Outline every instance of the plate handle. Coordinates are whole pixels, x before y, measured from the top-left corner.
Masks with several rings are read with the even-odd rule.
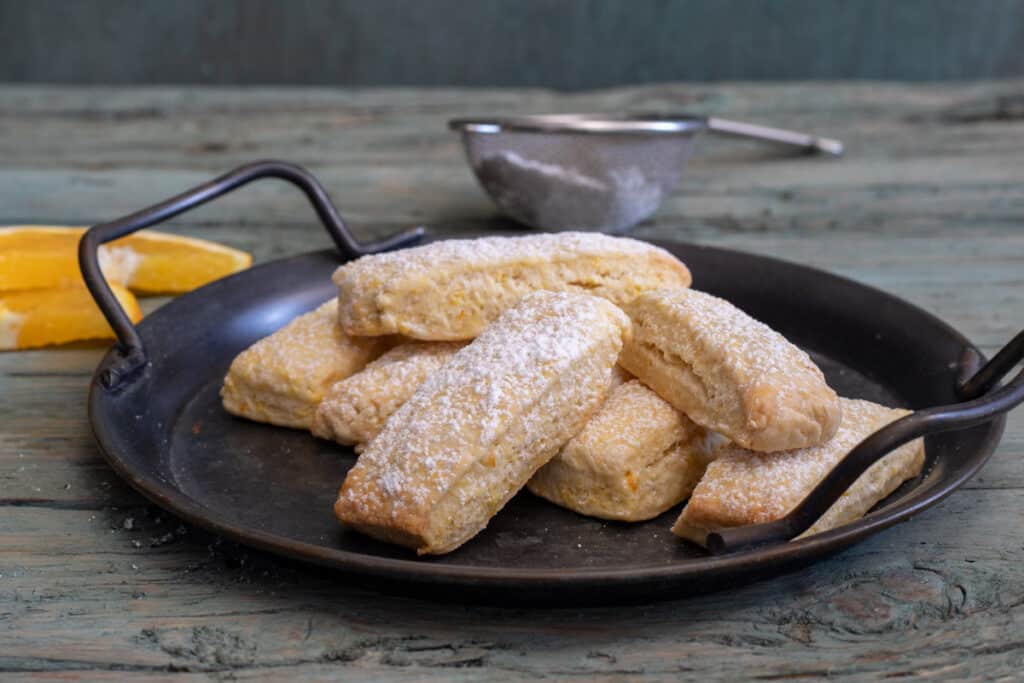
[[[417,242],[425,232],[420,226],[379,241],[363,243],[356,241],[320,183],[305,168],[286,162],[270,160],[246,164],[164,201],[118,219],[93,226],[85,232],[79,243],[79,264],[86,285],[117,337],[117,347],[120,357],[107,365],[98,379],[106,389],[113,389],[144,366],[147,360],[142,339],[114,296],[99,267],[98,250],[100,245],[172,218],[211,201],[257,179],[275,178],[287,181],[300,189],[312,205],[324,227],[340,252],[350,258],[398,248]]]
[[[916,411],[888,425],[866,438],[838,463],[826,477],[786,516],[774,522],[721,529],[706,535],[706,546],[712,554],[721,554],[763,545],[789,541],[811,527],[868,468],[892,450],[917,438],[930,434],[972,427],[989,421],[1024,402],[1024,368],[1011,380],[999,387],[998,382],[1024,359],[1024,331],[1022,331],[971,377],[959,383],[957,389],[964,402]]]

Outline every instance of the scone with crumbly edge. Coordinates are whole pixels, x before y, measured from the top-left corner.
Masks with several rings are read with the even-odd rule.
[[[453,550],[477,534],[519,489],[581,428],[605,399],[616,359],[630,327],[627,316],[605,299],[572,293],[537,292],[527,296],[487,328],[476,340],[454,355],[444,367],[429,376],[406,403],[394,413],[348,473],[335,504],[335,513],[342,522],[375,538],[415,548],[419,554],[439,554]]]
[[[724,300],[699,291],[679,288],[644,293],[623,308],[633,321],[634,335],[623,351],[620,363],[659,395],[698,424],[752,450],[768,452],[807,447],[826,442],[836,432],[841,412],[839,399],[809,356],[776,332]]]
[[[704,431],[637,380],[632,380],[612,390],[602,407],[562,449],[556,457],[538,471],[527,484],[531,492],[561,506],[582,514],[605,519],[628,521],[640,521],[654,518],[688,497],[704,472],[708,456],[704,449],[705,435]]]
[[[725,445],[716,451],[715,456],[672,530],[676,535],[703,545],[708,533],[722,528],[769,522],[782,518],[801,502],[838,462],[865,438],[879,429],[910,412],[905,410],[890,408],[863,400],[842,399],[842,421],[836,434],[828,443],[813,447],[769,454],[753,452],[734,445]],[[919,475],[924,462],[924,444],[921,438],[894,450],[869,468],[803,536],[819,533],[858,519],[907,480]]]
[[[365,443],[376,437],[389,417],[414,394],[419,385],[431,374],[443,367],[456,352],[465,346],[466,342],[437,342],[409,341],[396,346],[368,364],[364,369],[332,385],[316,410],[311,431],[315,436],[346,445]]]
[[[246,349],[233,360],[220,392],[224,408],[230,413],[253,420],[288,427],[308,429],[312,424],[315,410],[328,388],[334,383],[360,370],[392,342],[391,338],[354,338],[343,333],[337,323],[337,299],[332,299],[311,312],[299,316],[277,331]]]
[[[492,321],[532,290],[573,291],[605,298],[621,306],[643,291],[663,287],[687,287],[691,281],[690,270],[667,251],[640,241],[594,233],[563,233],[441,241],[414,248],[366,256],[339,267],[332,278],[340,293],[339,319],[345,332],[355,335],[383,335],[396,333],[423,340],[463,340],[475,338]]]

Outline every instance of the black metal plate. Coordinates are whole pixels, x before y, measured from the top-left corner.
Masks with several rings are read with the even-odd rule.
[[[420,559],[404,549],[373,541],[340,527],[331,512],[336,492],[355,456],[350,449],[317,440],[306,433],[257,424],[231,417],[220,407],[218,389],[231,360],[243,348],[337,293],[329,279],[339,262],[336,253],[324,251],[269,263],[217,282],[175,300],[150,315],[138,326],[151,361],[146,370],[120,391],[107,391],[94,378],[89,401],[90,418],[100,447],[115,470],[154,502],[188,520],[234,539],[279,554],[334,567],[392,589],[435,597],[519,603],[524,601],[596,603],[666,597],[732,585],[785,571],[835,552],[934,503],[957,488],[980,468],[999,442],[1005,420],[928,438],[925,473],[900,489],[861,521],[806,540],[714,558],[667,531],[679,509],[643,524],[606,523],[576,515],[521,492],[479,536],[446,557]],[[880,291],[814,269],[759,256],[693,245],[661,243],[690,266],[696,287],[723,296],[811,352],[838,393],[916,409],[958,402],[953,390],[961,362],[977,363],[981,355],[958,333],[928,313]],[[113,358],[109,353],[97,370],[97,376]]]

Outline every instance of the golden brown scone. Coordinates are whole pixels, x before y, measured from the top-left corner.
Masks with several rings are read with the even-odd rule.
[[[709,532],[722,528],[774,521],[783,517],[806,497],[840,460],[865,438],[887,424],[907,414],[907,410],[893,409],[863,400],[843,399],[842,422],[834,438],[820,446],[768,454],[753,452],[734,445],[727,445],[719,449],[672,530],[677,535],[703,545]],[[923,440],[917,439],[893,451],[868,469],[804,535],[822,532],[857,519],[904,482],[920,473],[924,460]]]
[[[337,323],[337,299],[332,299],[313,311],[299,316],[276,332],[260,340],[239,354],[232,363],[220,391],[225,410],[241,417],[282,426],[309,429],[316,407],[332,384],[360,370],[383,351],[392,340],[388,338],[354,338],[343,333]]]
[[[646,292],[623,308],[632,319],[635,333],[620,357],[621,364],[681,412],[698,424],[752,450],[770,452],[818,445],[832,437],[840,421],[840,401],[810,357],[769,327],[757,321],[724,300],[699,291],[679,288]]]
[[[346,478],[334,508],[340,521],[379,539],[415,548],[421,554],[441,554],[455,549],[483,529],[491,517],[573,436],[599,407],[607,393],[613,367],[630,323],[618,308],[601,298],[571,293],[537,292],[529,295],[503,315],[422,384],[412,397],[388,420],[380,434],[370,442]]]
[[[317,409],[311,431],[317,437],[332,440],[343,445],[355,445],[355,451],[361,454],[368,442],[375,438],[391,415],[414,394],[419,385],[431,374],[441,368],[455,352],[464,347],[469,342],[435,342],[411,341],[395,347],[354,375],[333,385]],[[609,391],[627,381],[631,376],[617,364],[613,369]]]
[[[611,520],[640,521],[656,517],[689,496],[707,465],[703,430],[637,380],[632,380],[612,390],[602,407],[562,449],[556,457],[538,471],[527,484],[531,492],[559,505],[582,514]]]
[[[456,352],[465,346],[465,342],[434,342],[412,341],[400,344],[368,364],[364,369],[332,385],[316,410],[311,431],[316,436],[347,445],[368,442],[378,434],[389,417],[410,398],[419,386],[429,375],[443,367]]]
[[[469,240],[449,240],[388,253],[369,255],[341,266],[332,277],[340,292],[339,320],[345,332],[355,335],[401,334],[423,340],[464,340],[474,338],[493,320],[528,293],[536,290],[573,291],[606,298],[621,306],[641,292],[660,287],[687,287],[692,279],[689,270],[667,251],[640,241],[599,234],[567,232],[516,237],[492,237]]]

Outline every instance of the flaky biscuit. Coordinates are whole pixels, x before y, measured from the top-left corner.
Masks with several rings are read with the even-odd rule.
[[[392,414],[413,395],[421,383],[432,373],[440,369],[455,352],[465,346],[468,342],[434,342],[413,341],[400,344],[372,362],[363,370],[332,386],[318,407],[311,430],[315,436],[347,445],[355,444],[357,454],[378,434]],[[613,369],[609,391],[627,381],[631,376],[617,364]]]
[[[441,241],[414,248],[363,257],[340,267],[332,277],[340,293],[339,319],[344,330],[353,335],[378,335],[399,333],[412,338],[428,340],[462,340],[474,338],[495,318],[532,290],[573,291],[603,297],[621,305],[643,291],[661,287],[686,287],[692,279],[687,268],[668,252],[645,242],[593,233],[567,233]]]
[[[633,321],[634,335],[623,351],[620,363],[676,408],[702,426],[752,450],[770,452],[818,445],[832,437],[840,421],[840,401],[810,357],[776,332],[724,300],[699,291],[679,288],[643,293],[624,308]]]
[[[337,299],[332,299],[311,312],[299,316],[274,333],[260,340],[240,353],[232,362],[220,392],[224,408],[233,414],[253,420],[287,427],[310,428],[316,408],[327,390],[332,384],[360,370],[391,343],[390,338],[354,338],[343,333],[337,323]]]
[[[377,406],[378,418],[380,422],[375,432],[368,428],[363,432],[368,436],[353,442],[338,442],[344,445],[354,444],[354,450],[357,454],[361,454],[369,441],[379,433],[387,419],[406,401],[413,395],[418,386],[399,386],[393,383],[394,391],[378,394],[380,401]],[[609,393],[616,387],[629,380],[632,376],[620,366],[616,365],[612,370],[609,388]],[[449,344],[463,346],[468,342],[409,342],[409,343],[432,344],[442,345]],[[316,421],[314,418],[314,434],[319,436],[316,432]],[[354,398],[354,402],[360,399]]]
[[[677,535],[703,545],[708,532],[723,528],[774,521],[783,517],[806,497],[840,460],[865,438],[882,427],[907,414],[907,410],[893,409],[863,400],[842,399],[842,422],[835,436],[827,443],[813,447],[769,454],[753,452],[734,445],[727,445],[719,449],[672,530]],[[821,532],[858,519],[903,482],[920,474],[924,459],[924,440],[917,439],[893,451],[869,468],[804,535]]]
[[[625,315],[607,300],[573,293],[535,292],[502,315],[473,342],[453,356],[445,366],[428,377],[411,398],[394,413],[348,473],[334,507],[340,521],[375,538],[415,548],[421,554],[448,553],[478,533],[498,510],[578,431],[607,395],[612,369],[630,325]]]
[[[704,431],[637,380],[632,380],[612,390],[600,409],[551,461],[539,470],[527,484],[531,492],[561,506],[582,514],[611,520],[638,521],[654,518],[689,496],[707,465],[707,455],[703,449]]]
[[[395,388],[395,392],[391,396],[389,407],[393,406],[392,412],[385,415],[381,412],[384,423],[402,403],[411,397],[418,386]],[[631,375],[620,366],[616,364],[612,369],[609,387],[609,393],[617,387],[630,379]],[[372,437],[356,442],[354,450],[358,453],[362,452]],[[462,342],[411,342],[426,344],[447,344],[466,345]],[[372,435],[375,436],[380,431],[379,429]],[[383,427],[383,421],[380,426]]]
[[[332,385],[316,410],[311,431],[316,436],[347,445],[369,442],[379,433],[388,418],[411,397],[419,386],[429,375],[438,370],[459,350],[465,346],[465,342],[434,342],[412,341],[399,344],[368,364],[364,369]]]

